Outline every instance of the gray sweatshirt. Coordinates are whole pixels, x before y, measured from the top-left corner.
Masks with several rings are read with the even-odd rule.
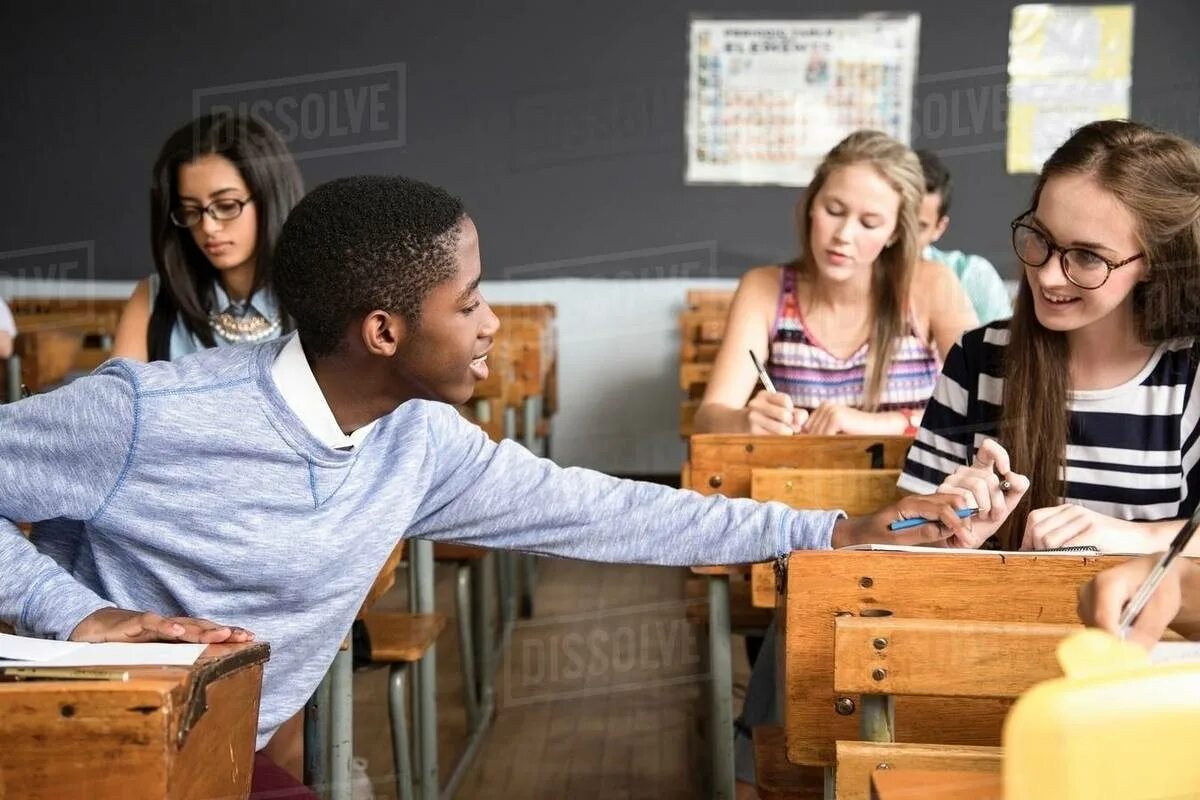
[[[599,561],[673,565],[759,562],[796,549],[828,548],[837,512],[802,512],[778,504],[712,497],[555,465],[508,441],[496,445],[447,404],[410,400],[379,421],[360,446],[347,453],[320,443],[291,410],[270,375],[282,339],[257,346],[208,350],[170,363],[110,362],[93,375],[48,394],[0,407],[0,618],[34,634],[65,639],[85,616],[106,606],[204,618],[246,628],[273,646],[264,679],[258,747],[312,695],[374,579],[400,538],[414,537]],[[67,519],[83,539],[63,565],[33,548],[13,522]]]

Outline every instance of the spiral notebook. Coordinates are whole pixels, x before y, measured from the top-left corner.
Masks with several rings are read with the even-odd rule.
[[[937,554],[1026,556],[1060,555],[1071,556],[1098,556],[1102,553],[1097,547],[1088,545],[1044,550],[1022,551],[990,550],[959,548],[947,548],[923,546],[876,544],[864,544],[837,548],[843,551],[865,551]],[[1112,555],[1134,555],[1132,554],[1108,554]]]

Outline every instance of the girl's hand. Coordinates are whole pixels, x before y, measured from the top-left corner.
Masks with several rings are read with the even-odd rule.
[[[1021,550],[1042,550],[1091,545],[1106,553],[1119,552],[1149,552],[1157,546],[1150,529],[1132,522],[1113,518],[1071,503],[1032,510],[1027,518]]]
[[[971,466],[960,467],[937,488],[939,493],[957,494],[965,499],[968,506],[979,509],[968,537],[954,537],[947,545],[954,547],[976,548],[994,534],[1023,497],[1031,484],[1027,477],[1011,471],[1009,455],[997,441],[990,439],[984,441],[978,450]],[[1007,480],[1010,488],[1007,492],[1001,490],[1001,480]]]
[[[1119,634],[1119,622],[1126,606],[1159,561],[1159,555],[1152,555],[1128,561],[1100,573],[1079,590],[1078,611],[1081,620],[1087,625],[1104,629],[1114,634]],[[1180,613],[1183,600],[1183,576],[1187,570],[1197,570],[1185,560],[1177,558],[1129,630],[1129,639],[1148,649],[1154,646],[1162,637],[1164,632]]]
[[[795,409],[790,396],[784,393],[761,390],[752,399],[746,407],[749,433],[757,435],[765,434],[784,435],[792,435],[799,432],[804,420],[808,418],[805,409]]]
[[[885,415],[862,411],[849,406],[825,402],[812,411],[803,427],[803,432],[812,435],[833,435],[841,433],[850,434],[873,435],[887,434],[886,430],[881,429],[881,422],[886,423]]]

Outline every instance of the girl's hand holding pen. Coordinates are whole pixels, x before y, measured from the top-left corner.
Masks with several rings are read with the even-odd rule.
[[[763,434],[790,435],[799,434],[809,415],[805,409],[795,409],[791,397],[784,393],[762,390],[755,395],[746,408],[749,432],[756,435]]]
[[[967,537],[954,536],[947,542],[947,546],[976,548],[993,535],[1024,496],[1030,485],[1027,476],[1012,472],[1009,454],[996,440],[988,439],[981,444],[971,465],[960,467],[937,488],[939,493],[956,494],[964,498],[967,505],[979,509]]]

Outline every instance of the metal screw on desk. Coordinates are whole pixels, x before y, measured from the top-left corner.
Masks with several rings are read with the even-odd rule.
[[[838,714],[844,716],[850,715],[854,713],[856,707],[854,701],[848,697],[838,697],[835,703],[835,709]]]
[[[885,679],[887,675],[887,670],[880,668],[876,668],[872,673],[872,678],[876,681],[881,681]]]
[[[876,650],[882,650],[886,648],[888,644],[888,640],[883,637],[879,637],[873,640],[873,645]]]
[[[714,475],[710,477],[708,482],[711,488],[715,489],[720,487],[723,483],[721,475]]]

